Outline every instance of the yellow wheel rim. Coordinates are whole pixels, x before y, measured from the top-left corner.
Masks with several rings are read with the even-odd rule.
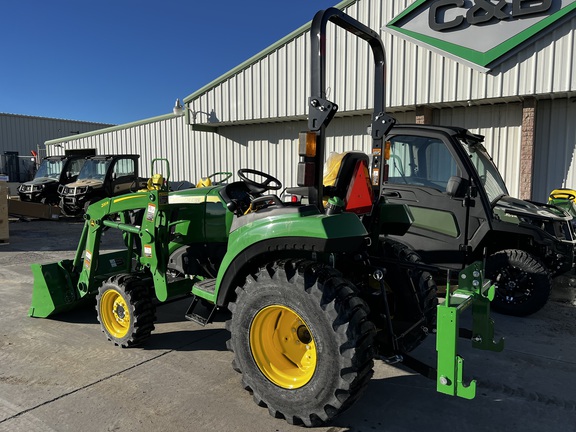
[[[317,362],[317,354],[314,340],[309,329],[299,315],[289,308],[277,305],[273,305],[260,310],[254,318],[250,330],[250,346],[255,362],[263,374],[273,383],[283,388],[290,389],[300,388],[309,382],[314,374]]]
[[[112,290],[107,290],[102,296],[100,306],[100,315],[102,323],[106,330],[115,338],[122,338],[126,336],[129,330],[131,317],[128,306],[126,302],[119,292]]]

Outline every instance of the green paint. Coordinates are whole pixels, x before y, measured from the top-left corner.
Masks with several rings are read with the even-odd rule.
[[[424,229],[440,233],[454,238],[458,237],[460,233],[455,216],[449,212],[441,210],[410,206],[411,213],[413,214],[414,218],[413,226]]]
[[[488,281],[483,279],[484,272],[481,262],[475,262],[460,272],[458,288],[452,292],[448,283],[445,302],[438,306],[436,348],[438,353],[437,362],[437,391],[449,395],[470,399],[474,398],[476,390],[476,381],[472,380],[469,384],[464,383],[463,376],[464,361],[457,353],[457,348],[459,333],[459,317],[468,307],[472,306],[473,320],[472,337],[472,344],[474,348],[493,351],[502,351],[504,344],[504,339],[494,343],[494,323],[490,318],[490,310],[489,305],[494,296],[495,287]]]
[[[356,237],[366,237],[368,233],[357,215],[350,213],[342,213],[334,215],[319,214],[317,210],[313,209],[308,213],[288,213],[268,218],[262,218],[241,227],[230,233],[228,249],[219,270],[215,294],[216,298],[222,280],[230,265],[237,256],[249,246],[268,239],[281,238],[307,237],[321,239],[332,239]]]
[[[576,7],[576,3],[572,3],[546,17],[529,27],[505,40],[491,49],[483,52],[461,46],[444,40],[401,28],[399,24],[413,12],[424,6],[430,0],[419,0],[413,4],[387,24],[386,27],[394,30],[408,37],[416,40],[486,68],[491,63],[516,48],[516,47],[554,23],[571,13]]]

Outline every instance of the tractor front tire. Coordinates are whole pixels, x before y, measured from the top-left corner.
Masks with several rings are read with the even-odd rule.
[[[242,374],[242,382],[259,406],[268,407],[269,413],[276,418],[284,418],[291,424],[303,424],[309,427],[323,424],[350,406],[360,395],[372,376],[374,326],[368,319],[368,307],[356,294],[355,286],[334,269],[318,263],[300,260],[275,263],[261,268],[257,275],[248,277],[244,285],[236,290],[237,300],[229,306],[233,317],[226,323],[231,336],[227,347],[234,352],[233,368]]]
[[[120,274],[110,278],[99,287],[96,299],[96,307],[98,319],[102,330],[110,341],[123,348],[135,346],[140,344],[149,337],[154,328],[155,314],[155,306],[152,300],[149,287],[139,276],[128,274]]]
[[[497,252],[489,256],[486,262],[485,275],[496,287],[495,297],[491,304],[492,308],[499,313],[516,316],[526,316],[534,313],[541,309],[547,302],[550,295],[552,283],[550,273],[540,261],[526,251],[513,249],[508,249]]]

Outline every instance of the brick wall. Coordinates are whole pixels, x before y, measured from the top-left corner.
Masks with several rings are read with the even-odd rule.
[[[523,106],[521,136],[520,163],[520,179],[519,183],[520,187],[519,194],[519,199],[532,199],[533,187],[533,171],[534,149],[535,126],[536,102],[534,98],[524,99]]]

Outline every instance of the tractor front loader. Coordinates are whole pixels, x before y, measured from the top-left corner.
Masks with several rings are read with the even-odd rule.
[[[259,405],[266,406],[273,416],[286,419],[289,423],[313,426],[327,422],[357,400],[371,378],[374,359],[401,362],[436,380],[439,392],[469,398],[475,395],[474,381],[467,385],[463,380],[463,360],[458,356],[459,318],[464,309],[471,307],[474,317],[471,334],[474,347],[499,351],[503,344],[493,342],[493,324],[489,316],[489,302],[494,290],[483,278],[482,263],[474,263],[461,272],[458,288],[448,291],[445,302],[439,305],[431,268],[421,263],[417,255],[398,243],[386,243],[388,250],[381,250],[380,235],[406,231],[413,218],[405,205],[391,205],[378,197],[379,174],[377,168],[369,172],[368,156],[357,152],[343,160],[332,186],[323,187],[322,170],[325,154],[325,130],[338,107],[324,98],[325,44],[326,25],[330,21],[369,42],[374,55],[376,83],[375,112],[372,127],[375,161],[383,154],[382,139],[394,122],[384,111],[384,50],[378,34],[335,8],[318,12],[312,24],[312,96],[309,102],[309,131],[300,135],[297,189],[309,197],[309,204],[283,202],[273,193],[282,188],[280,181],[266,173],[250,169],[238,170],[240,180],[169,192],[164,180],[148,190],[102,200],[88,207],[84,229],[75,259],[47,265],[33,265],[35,280],[30,316],[47,317],[74,307],[85,299],[96,297],[96,309],[102,329],[109,339],[123,348],[143,343],[153,329],[156,304],[187,294],[192,298],[185,317],[202,325],[210,323],[217,308],[228,307],[232,315],[226,326],[231,334],[227,346],[234,353],[233,368],[242,374],[242,385],[251,392]],[[407,354],[436,331],[438,364],[430,368]],[[105,229],[119,229],[124,233],[127,250],[105,254],[99,252],[100,237]]]

